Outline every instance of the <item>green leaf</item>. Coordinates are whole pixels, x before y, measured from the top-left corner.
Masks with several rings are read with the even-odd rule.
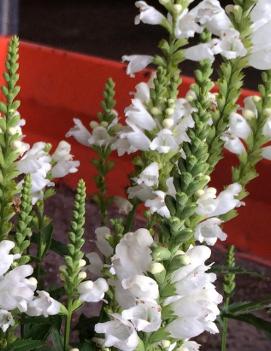
[[[237,316],[239,315],[251,313],[260,310],[264,309],[271,305],[271,296],[264,298],[264,299],[251,302],[252,301],[248,302],[234,303],[232,304],[227,308],[226,313],[228,313],[233,314]]]
[[[244,322],[248,324],[252,325],[257,329],[262,331],[266,333],[267,336],[271,338],[271,322],[258,317],[252,314],[244,314],[238,315],[227,313],[229,314],[225,314],[225,317],[228,318],[233,319]]]
[[[53,351],[63,351],[64,347],[63,338],[59,331],[55,328],[53,328],[50,334],[50,338],[53,344]]]
[[[52,241],[53,230],[53,226],[51,222],[47,225],[47,226],[43,228],[41,233],[42,239],[42,257],[44,257],[47,252],[50,248]]]
[[[88,342],[84,342],[82,345],[81,347],[80,345],[80,351],[94,351],[96,350],[96,346],[91,342],[87,341]]]
[[[26,340],[17,340],[11,345],[7,348],[6,347],[6,351],[28,351],[37,350],[43,347],[44,345],[44,343],[38,340],[24,339]],[[63,351],[63,350],[64,349],[60,350]]]
[[[52,316],[47,318],[43,317],[26,317],[24,320],[24,337],[28,339],[28,338],[31,339],[33,337],[38,340],[42,340],[42,341],[46,340],[52,328],[54,328],[58,330],[60,330],[61,326],[61,322],[62,320],[60,316]]]

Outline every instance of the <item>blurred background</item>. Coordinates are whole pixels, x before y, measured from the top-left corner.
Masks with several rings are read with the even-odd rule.
[[[138,11],[134,6],[135,0],[0,0],[1,28],[3,34],[17,32],[21,39],[55,47],[116,60],[121,60],[122,54],[155,54],[157,43],[164,33],[158,26],[152,26],[144,25],[134,26],[134,18]],[[245,87],[257,88],[258,78],[256,72],[249,72]],[[183,66],[183,73],[191,76],[196,66],[193,62],[186,62]],[[148,0],[149,4],[159,7],[158,0]],[[230,1],[222,0],[222,5],[226,6]],[[9,16],[9,23],[6,22]]]

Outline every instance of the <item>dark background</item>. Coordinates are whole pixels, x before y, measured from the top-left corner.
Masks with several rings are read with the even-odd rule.
[[[39,43],[51,46],[116,60],[120,60],[123,54],[153,54],[157,51],[156,46],[160,38],[164,36],[164,31],[158,26],[154,26],[144,25],[134,26],[134,18],[138,11],[134,6],[135,0],[20,0],[19,32],[20,38],[25,40]],[[248,78],[246,80],[246,86],[252,88],[256,88],[258,80],[258,75],[255,71],[249,70]],[[184,74],[191,75],[196,66],[193,62],[189,61],[184,63],[182,69]],[[146,0],[151,5],[155,5],[158,9],[159,5],[158,0]],[[230,1],[221,1],[222,5],[226,5]]]

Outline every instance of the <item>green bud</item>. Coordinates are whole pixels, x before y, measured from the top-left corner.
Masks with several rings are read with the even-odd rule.
[[[152,254],[154,261],[160,262],[158,261],[164,261],[170,259],[171,255],[171,253],[167,248],[163,247],[157,247],[153,250]]]
[[[169,265],[168,271],[171,273],[184,266],[188,265],[190,262],[189,258],[184,254],[180,254],[182,255],[178,255],[173,258]]]

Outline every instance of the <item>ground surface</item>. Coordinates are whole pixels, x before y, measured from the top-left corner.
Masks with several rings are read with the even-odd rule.
[[[238,278],[238,288],[234,300],[239,301],[258,299],[271,293],[271,267],[267,267],[245,260],[237,259],[238,264],[248,270],[257,272],[259,277],[253,277],[246,275],[240,275]],[[271,341],[263,333],[248,325],[237,321],[230,321],[229,334],[229,344],[228,351],[271,351]],[[48,201],[47,207],[47,211],[54,221],[54,237],[65,242],[69,228],[69,222],[72,212],[73,192],[65,186],[60,186],[56,195]],[[87,252],[95,247],[92,242],[95,227],[99,225],[99,218],[97,208],[88,200],[87,206],[86,237],[87,243],[85,248]],[[203,334],[198,340],[202,345],[201,351],[220,351],[220,346],[219,337],[208,334]],[[51,273],[56,271],[56,266],[61,261],[55,256],[51,256],[47,263],[46,271],[52,276]],[[217,263],[224,264],[224,252],[220,249],[214,249],[213,260]],[[97,311],[97,307],[93,306],[88,313]],[[265,276],[264,280],[259,276]]]

